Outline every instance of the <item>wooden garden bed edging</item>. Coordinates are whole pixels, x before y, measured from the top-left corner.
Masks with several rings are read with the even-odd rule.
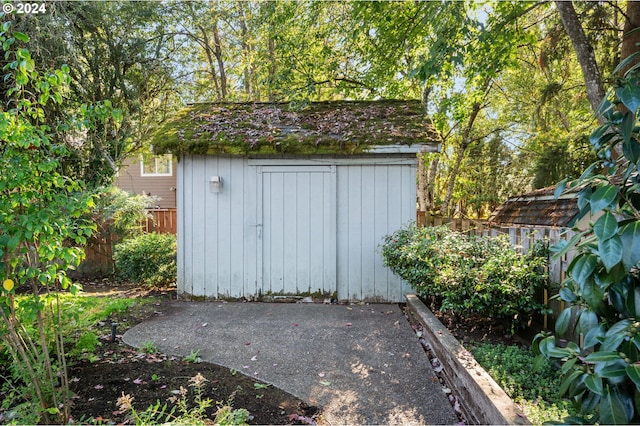
[[[431,344],[434,354],[439,360],[443,368],[443,373],[446,384],[459,399],[462,411],[467,421],[473,424],[503,424],[526,425],[531,424],[522,412],[486,371],[477,363],[473,357],[419,299],[415,294],[406,294],[408,312],[411,321],[418,321],[423,325],[425,340]]]

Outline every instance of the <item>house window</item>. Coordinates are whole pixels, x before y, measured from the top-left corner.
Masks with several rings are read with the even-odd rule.
[[[172,176],[172,158],[170,154],[161,155],[143,154],[141,162],[141,176]]]

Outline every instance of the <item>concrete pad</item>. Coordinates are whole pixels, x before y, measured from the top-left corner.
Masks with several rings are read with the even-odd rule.
[[[202,360],[231,368],[276,386],[322,409],[324,422],[332,424],[455,424],[457,419],[412,329],[397,305],[338,305],[266,303],[174,302],[160,315],[128,330],[123,337],[125,343],[138,348],[150,340],[161,352],[184,357],[197,349]]]

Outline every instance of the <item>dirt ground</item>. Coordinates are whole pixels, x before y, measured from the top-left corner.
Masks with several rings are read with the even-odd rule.
[[[120,337],[126,329],[163,310],[162,305],[175,299],[175,292],[171,290],[146,290],[127,285],[115,287],[107,282],[83,283],[85,292],[110,297],[139,297],[158,296],[158,303],[147,306],[143,311],[109,318],[104,321],[104,335],[97,359],[76,362],[69,366],[71,388],[75,395],[71,412],[74,422],[85,424],[93,419],[100,422],[121,424],[129,421],[128,414],[120,411],[116,400],[123,395],[132,395],[134,408],[140,413],[158,402],[162,406],[173,398],[180,397],[181,387],[187,391],[185,400],[192,404],[195,396],[193,378],[200,374],[206,379],[202,388],[204,397],[212,400],[212,405],[207,411],[207,417],[213,419],[218,407],[225,405],[248,410],[250,415],[249,424],[310,424],[315,422],[319,415],[318,409],[283,391],[221,366],[202,362],[190,362],[154,352],[152,348],[134,349],[122,343]],[[111,322],[118,322],[115,342],[110,341]]]

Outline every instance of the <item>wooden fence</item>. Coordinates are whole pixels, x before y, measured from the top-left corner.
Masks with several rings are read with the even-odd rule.
[[[93,238],[85,248],[85,253],[86,257],[78,269],[77,274],[85,276],[95,276],[108,275],[114,271],[113,251],[113,247],[117,240],[117,236],[111,233],[108,237]],[[142,224],[144,232],[149,233],[151,232],[177,234],[177,219],[176,208],[171,209],[151,209],[147,212],[152,216]]]
[[[146,223],[144,224],[145,232],[150,233],[150,232],[163,233],[177,234],[177,210],[174,208],[167,208],[163,209],[154,209],[148,211],[152,218],[146,220]]]
[[[450,228],[455,231],[468,233],[472,235],[495,236],[502,234],[508,234],[512,245],[522,253],[526,253],[539,240],[548,242],[550,246],[563,239],[573,238],[574,232],[565,228],[538,226],[514,226],[502,227],[491,224],[485,220],[478,220],[454,218],[448,218],[428,215],[423,212],[417,212],[416,223],[420,226],[438,226],[448,224]],[[558,259],[549,258],[548,269],[550,289],[541,290],[537,296],[539,301],[548,305],[553,311],[552,316],[544,315],[536,319],[545,330],[552,327],[558,314],[565,308],[564,302],[550,298],[556,293],[560,283],[564,280],[567,268],[575,256],[575,251],[571,251]]]

